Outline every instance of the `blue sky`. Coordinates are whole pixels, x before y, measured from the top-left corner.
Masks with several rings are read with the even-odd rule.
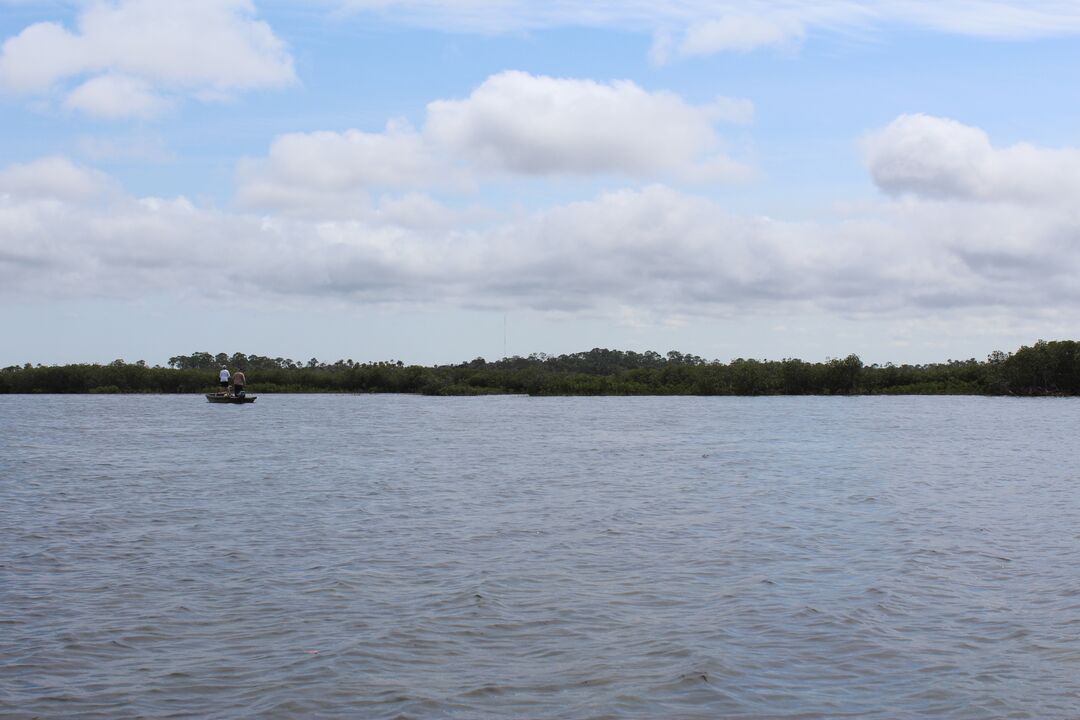
[[[144,359],[154,364],[196,350],[433,363],[515,354],[572,352],[593,347],[690,352],[715,359],[842,356],[855,351],[867,362],[923,362],[980,356],[1044,338],[1076,337],[1080,298],[1074,278],[1080,255],[1080,96],[1073,90],[1080,59],[1080,6],[1059,2],[754,2],[623,2],[255,0],[52,2],[0,0],[0,323],[0,365]]]

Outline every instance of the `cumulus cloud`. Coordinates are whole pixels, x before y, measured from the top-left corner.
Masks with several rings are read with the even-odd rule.
[[[18,35],[5,41],[0,50],[0,87],[10,92],[22,93],[41,92],[46,90],[60,78],[82,72],[88,63],[86,53],[75,38],[62,27],[52,23],[38,23],[27,28]]]
[[[994,147],[985,131],[949,119],[920,114],[901,116],[884,128],[865,136],[862,144],[868,168],[876,184],[884,191],[892,195],[912,194],[927,198],[1036,203],[1073,203],[1080,194],[1080,151],[1073,149],[1046,149],[1023,143],[1003,148]]]
[[[0,52],[0,89],[17,94],[46,94],[59,86],[68,107],[104,117],[145,116],[161,110],[168,96],[218,97],[244,89],[279,87],[295,80],[291,58],[282,42],[265,22],[256,20],[252,0],[190,0],[181,4],[165,0],[114,0],[88,4],[79,15],[75,32],[53,22],[35,23],[4,42]]]
[[[402,122],[390,122],[379,134],[360,131],[295,133],[275,137],[267,158],[246,160],[239,164],[237,200],[245,207],[285,210],[295,214],[341,217],[366,211],[371,191],[388,190],[471,190],[480,176],[505,173],[522,176],[579,176],[620,175],[650,180],[669,178],[700,183],[725,182],[747,179],[752,170],[720,152],[721,140],[714,126],[720,122],[749,123],[755,110],[750,100],[722,97],[702,106],[693,106],[671,92],[648,92],[629,80],[601,83],[589,80],[553,78],[512,71],[490,76],[465,99],[436,101],[428,104],[426,122],[421,132]]]
[[[465,99],[430,102],[425,133],[441,146],[492,168],[529,175],[621,173],[631,175],[662,173],[698,172],[703,179],[728,180],[746,172],[732,160],[711,164],[706,156],[715,151],[719,140],[713,126],[718,111],[730,110],[730,102],[707,108],[693,107],[671,92],[649,92],[629,80],[601,83],[589,80],[554,78],[513,71],[491,76]]]
[[[454,170],[440,160],[422,136],[406,123],[391,121],[382,133],[367,133],[354,129],[342,133],[327,131],[285,134],[274,139],[267,159],[241,161],[238,170],[238,201],[246,207],[271,207],[304,214],[333,214],[337,208],[351,214],[366,207],[370,191],[384,189],[434,188],[452,186],[460,181]]]

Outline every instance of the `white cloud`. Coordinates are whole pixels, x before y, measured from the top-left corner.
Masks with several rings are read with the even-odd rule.
[[[130,77],[115,75],[102,75],[90,79],[72,91],[67,97],[64,103],[67,108],[81,111],[93,116],[104,118],[120,118],[130,116],[149,118],[157,115],[168,107],[168,102],[153,92],[146,81]]]
[[[954,33],[988,37],[1020,39],[1035,37],[1072,35],[1080,32],[1080,7],[1068,0],[948,0],[933,3],[911,2],[903,0],[888,0],[873,8],[884,21],[908,24]]]
[[[788,45],[801,40],[805,33],[803,25],[797,18],[790,16],[771,17],[762,15],[729,15],[692,25],[688,30],[678,50],[682,56],[701,56],[727,51],[747,52],[762,47]]]
[[[460,181],[454,170],[440,161],[421,135],[404,122],[390,122],[383,133],[366,133],[362,131],[295,133],[279,136],[273,140],[268,157],[263,160],[249,160],[241,163],[238,170],[238,200],[243,206],[285,209],[301,214],[353,215],[366,209],[370,190],[384,189],[436,188],[455,185]]]
[[[383,196],[373,208],[370,221],[376,225],[386,225],[426,232],[451,232],[460,227],[488,221],[497,215],[493,212],[479,208],[470,208],[462,210],[451,209],[428,195],[414,192],[396,196]]]
[[[9,195],[24,201],[30,199],[45,199],[72,202],[87,200],[115,190],[114,182],[104,173],[76,164],[61,156],[51,156],[27,163],[11,165],[0,171],[0,195]]]
[[[943,32],[999,38],[1023,38],[1080,34],[1080,5],[1060,0],[938,0],[932,3],[907,0],[671,0],[662,3],[645,0],[594,0],[584,3],[573,0],[375,0],[332,0],[333,4],[349,10],[379,14],[395,21],[454,31],[495,33],[562,26],[616,27],[652,33],[657,27],[669,29],[658,34],[652,55],[661,62],[677,48],[682,56],[729,50],[743,51],[797,41],[805,31],[908,26]]]
[[[715,163],[719,139],[712,125],[718,111],[744,119],[753,106],[725,98],[713,107],[693,107],[671,92],[648,92],[629,80],[604,84],[588,80],[554,78],[513,71],[491,76],[465,99],[430,102],[425,133],[437,144],[488,167],[526,175],[615,173],[628,175],[695,174],[699,179],[729,180],[746,174],[745,168],[722,156]]]
[[[188,0],[182,4],[166,0],[115,0],[88,4],[79,15],[76,32],[50,22],[37,23],[5,41],[0,52],[0,89],[19,94],[45,94],[59,85],[66,94],[68,107],[110,117],[125,115],[143,116],[161,110],[162,93],[216,98],[240,90],[283,86],[295,80],[291,59],[285,47],[265,22],[256,20],[252,0]],[[80,86],[71,93],[65,86],[74,80]]]
[[[853,210],[831,222],[789,222],[730,213],[714,202],[657,184],[612,192],[531,212],[449,208],[424,193],[376,194],[371,186],[410,188],[431,158],[424,136],[407,126],[391,124],[383,134],[304,134],[283,139],[264,162],[280,194],[304,189],[305,212],[262,215],[202,209],[186,201],[127,197],[106,175],[58,156],[0,169],[0,291],[27,295],[136,296],[147,291],[210,295],[240,291],[253,298],[299,296],[355,303],[432,303],[461,307],[514,307],[550,312],[584,312],[612,316],[649,312],[667,318],[729,313],[825,312],[840,316],[910,318],[939,313],[1017,318],[1055,308],[1080,312],[1080,207],[1080,151],[1020,145],[997,149],[984,131],[941,118],[910,114],[863,139],[871,177],[894,198]],[[321,213],[317,197],[347,198],[351,192],[359,200],[349,213],[335,206]],[[394,167],[393,158],[411,153],[417,161]],[[222,269],[223,255],[243,259]],[[288,206],[288,200],[270,198],[263,204]],[[257,197],[258,184],[242,187]]]
[[[868,168],[875,182],[885,192],[896,195],[909,193],[929,198],[1036,203],[1063,203],[1074,206],[1080,194],[1080,151],[1073,149],[1046,149],[1023,143],[1004,148],[995,148],[983,130],[949,119],[918,114],[901,116],[884,128],[864,137],[863,146]]]
[[[92,194],[100,176],[55,157],[0,172],[0,288],[9,293],[130,297],[150,291],[210,296],[241,291],[250,298],[301,296],[355,303],[432,303],[463,307],[517,307],[543,311],[615,314],[631,311],[669,316],[820,311],[853,316],[919,317],[932,312],[1001,312],[1022,315],[1042,308],[1080,307],[1074,276],[1080,269],[1080,214],[1073,207],[910,199],[878,205],[834,222],[798,223],[732,214],[711,201],[659,185],[604,193],[590,199],[523,214],[461,213],[422,195],[387,196],[350,217],[259,216],[198,208],[187,201]],[[221,267],[224,255],[242,260]]]
[[[42,92],[61,78],[81,72],[92,62],[77,38],[58,25],[51,23],[38,23],[27,28],[18,35],[5,41],[0,51],[0,87],[10,92],[21,93]]]
[[[351,217],[368,212],[371,192],[384,190],[428,192],[434,190],[472,191],[480,176],[505,173],[523,176],[575,175],[579,176],[620,175],[655,181],[666,177],[698,183],[741,180],[750,176],[751,169],[719,152],[720,139],[713,126],[720,121],[747,123],[753,119],[753,103],[744,99],[721,97],[704,106],[692,106],[673,93],[651,93],[626,80],[605,84],[588,80],[560,79],[506,71],[488,78],[467,99],[430,102],[425,126],[420,133],[404,122],[390,122],[381,134],[361,131],[294,133],[274,138],[267,158],[245,160],[239,164],[237,200],[245,207],[281,210],[310,217]]]

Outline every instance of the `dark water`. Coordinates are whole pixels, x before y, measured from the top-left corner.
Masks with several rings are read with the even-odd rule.
[[[685,718],[1080,718],[1080,401],[964,398],[466,398],[265,395],[251,406],[211,406],[198,397],[0,397],[0,717]]]

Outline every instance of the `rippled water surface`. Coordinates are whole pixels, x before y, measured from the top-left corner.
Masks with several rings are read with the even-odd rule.
[[[0,396],[0,717],[680,718],[1080,718],[1080,401],[970,398],[431,398],[392,396],[264,395],[252,406],[211,405],[194,396]]]

